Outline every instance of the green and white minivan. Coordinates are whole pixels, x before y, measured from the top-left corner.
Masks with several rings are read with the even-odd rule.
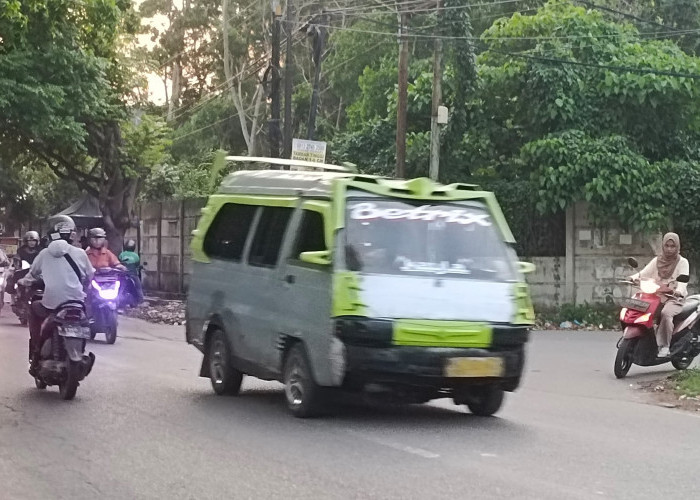
[[[333,166],[319,165],[316,170],[244,170],[228,175],[202,212],[192,243],[193,271],[188,291],[186,339],[204,354],[200,376],[209,377],[216,394],[238,394],[243,375],[284,382],[287,405],[296,417],[317,415],[331,390],[357,392],[414,403],[451,396],[456,404],[466,404],[474,415],[491,415],[500,408],[505,391],[514,391],[520,384],[524,361],[524,348],[535,317],[523,275],[535,266],[519,261],[510,245],[514,240],[494,195],[467,184],[442,185],[425,178],[405,180],[354,174]],[[309,164],[285,160],[287,165]]]

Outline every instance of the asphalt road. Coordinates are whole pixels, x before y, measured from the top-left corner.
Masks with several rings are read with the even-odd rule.
[[[98,357],[93,373],[83,383],[74,402],[60,401],[56,387],[38,392],[26,371],[27,332],[5,308],[0,319],[0,498],[5,499],[325,499],[434,499],[459,498],[482,499],[688,499],[700,492],[700,415],[659,407],[629,385],[669,370],[633,368],[627,381],[616,381],[611,372],[616,333],[534,332],[523,388],[508,397],[503,410],[494,418],[477,418],[446,400],[419,406],[380,408],[357,404],[344,405],[322,420],[297,420],[286,413],[280,384],[247,379],[240,398],[216,397],[206,380],[197,377],[200,355],[183,341],[183,328],[151,325],[138,320],[122,319],[121,336],[113,347],[97,341],[89,346]]]

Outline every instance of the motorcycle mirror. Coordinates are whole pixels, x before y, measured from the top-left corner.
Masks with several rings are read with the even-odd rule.
[[[690,278],[689,275],[679,275],[676,280],[677,282],[682,283],[688,283]]]
[[[635,258],[631,257],[630,256],[627,261],[630,266],[631,267],[635,269],[638,268],[638,262]]]

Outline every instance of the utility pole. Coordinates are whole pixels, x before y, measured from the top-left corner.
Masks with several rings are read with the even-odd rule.
[[[399,44],[398,77],[397,129],[396,134],[396,160],[395,177],[400,178],[405,178],[406,133],[407,129],[408,71],[409,43],[407,35],[409,13],[405,12],[400,12]],[[400,3],[398,8],[401,9]]]
[[[433,84],[432,93],[431,126],[430,159],[429,176],[432,180],[437,181],[439,173],[440,145],[440,126],[438,122],[438,112],[442,102],[442,88],[441,90],[443,68],[442,65],[442,51],[443,51],[441,35],[441,0],[437,0],[436,12],[438,36],[434,39]]]
[[[280,60],[280,26],[281,8],[279,0],[272,0],[271,4],[273,16],[272,35],[272,50],[270,67],[271,77],[270,97],[271,101],[271,116],[268,124],[269,130],[270,156],[276,158],[280,157],[280,141],[281,137],[280,124],[280,70],[279,66]]]
[[[315,67],[313,90],[310,108],[308,124],[307,139],[313,140],[315,136],[315,125],[319,96],[319,90],[322,58],[326,35],[326,28],[312,24],[309,27],[308,35],[313,37],[313,50],[312,57]],[[325,15],[321,15],[321,20],[322,24],[324,23]]]
[[[283,158],[291,158],[293,128],[292,117],[292,100],[294,73],[294,63],[292,51],[293,44],[292,40],[293,36],[293,9],[292,0],[287,0],[286,11],[286,34],[287,38],[286,43],[285,70],[284,117],[284,131]]]

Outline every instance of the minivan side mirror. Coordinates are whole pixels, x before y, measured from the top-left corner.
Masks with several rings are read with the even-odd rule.
[[[312,251],[302,252],[298,258],[303,262],[326,266],[331,264],[330,251],[326,250],[321,251]]]
[[[536,268],[535,264],[528,262],[523,261],[519,261],[518,264],[520,273],[524,274],[528,274],[533,272],[537,269]]]
[[[629,257],[627,261],[630,267],[631,267],[634,269],[638,268],[639,265],[636,259],[632,257]]]
[[[684,274],[677,276],[676,281],[679,283],[688,283],[690,279],[690,276],[685,274]]]

